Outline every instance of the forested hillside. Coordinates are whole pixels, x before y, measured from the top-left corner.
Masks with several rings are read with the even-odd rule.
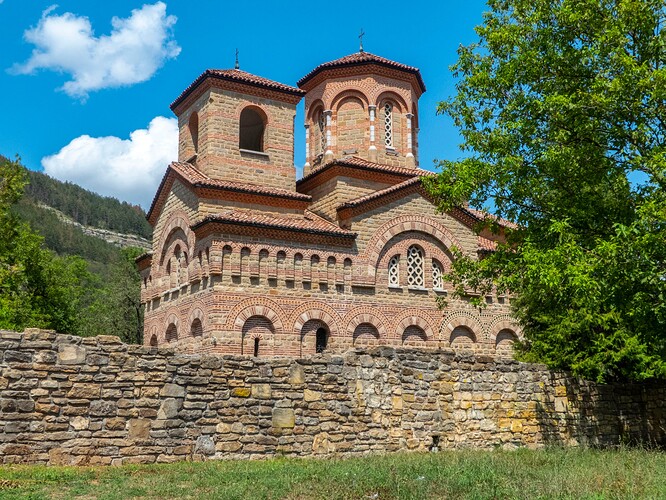
[[[28,327],[50,328],[61,332],[86,336],[102,334],[119,335],[125,342],[141,343],[143,316],[139,295],[140,278],[133,259],[144,252],[152,231],[141,208],[91,193],[74,184],[60,182],[40,173],[28,171],[17,161],[10,161],[0,155],[0,228],[3,236],[0,240],[0,328],[19,330]],[[108,242],[108,231],[136,234],[145,238],[123,238],[123,248]],[[134,241],[144,248],[126,247]]]
[[[146,220],[144,211],[140,207],[109,197],[103,197],[97,194],[86,190],[75,184],[54,179],[43,173],[28,170],[28,184],[25,190],[25,199],[33,199],[60,211],[82,225],[112,230],[123,233],[135,234],[150,239],[153,230]]]

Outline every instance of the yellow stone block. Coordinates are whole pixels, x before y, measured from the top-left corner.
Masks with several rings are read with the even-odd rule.
[[[234,388],[231,392],[231,395],[237,397],[241,397],[245,398],[249,397],[251,393],[251,389],[246,387],[236,387],[238,388]]]

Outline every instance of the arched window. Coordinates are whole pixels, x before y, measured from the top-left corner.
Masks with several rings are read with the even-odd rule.
[[[203,334],[203,329],[201,320],[197,318],[195,318],[192,323],[191,328],[191,336],[194,337],[201,337]]]
[[[197,154],[199,150],[199,123],[198,114],[195,112],[193,112],[190,117],[188,126],[192,143],[193,149],[195,154]]]
[[[423,251],[415,245],[411,245],[408,250],[407,261],[407,269],[408,285],[412,287],[424,287],[424,262]]]
[[[393,148],[393,109],[393,105],[389,102],[385,102],[383,107],[384,117],[384,134],[385,146],[388,148]]]
[[[254,339],[253,351],[253,355],[254,357],[258,357],[259,356],[259,352],[260,338],[256,337]]]
[[[168,342],[172,342],[177,340],[178,338],[178,334],[176,325],[172,322],[168,327],[166,331],[166,341]]]
[[[239,148],[252,151],[263,152],[264,142],[264,133],[265,125],[264,120],[260,114],[255,110],[251,108],[246,108],[241,112],[240,119],[239,142]]]
[[[321,326],[316,332],[316,353],[323,353],[327,347],[328,333],[326,329]]]
[[[153,334],[150,339],[149,345],[152,347],[157,347],[158,345],[158,340],[156,335],[154,334]]]
[[[388,283],[389,287],[400,287],[399,278],[399,255],[396,255],[390,259],[388,267]]]
[[[444,290],[443,270],[442,266],[438,261],[433,259],[432,264],[432,272],[433,290]]]

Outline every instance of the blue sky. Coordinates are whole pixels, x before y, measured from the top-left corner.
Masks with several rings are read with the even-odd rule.
[[[455,61],[457,46],[475,41],[474,26],[480,24],[486,5],[483,0],[405,2],[382,1],[364,2],[247,2],[166,0],[162,2],[61,0],[56,6],[49,0],[0,0],[0,90],[4,98],[4,118],[0,125],[0,154],[12,157],[19,153],[28,169],[45,170],[56,178],[76,182],[94,191],[147,207],[169,161],[175,159],[175,124],[168,104],[205,69],[233,67],[235,48],[239,48],[241,69],[291,85],[319,64],[358,51],[358,33],[363,27],[365,51],[420,68],[428,90],[420,100],[420,167],[432,168],[433,160],[460,157],[458,132],[446,117],[436,115],[437,103],[455,92],[455,83],[448,68]],[[303,102],[296,117],[296,166],[300,169],[304,162]]]

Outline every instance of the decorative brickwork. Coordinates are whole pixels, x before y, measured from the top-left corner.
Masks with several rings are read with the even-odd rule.
[[[480,312],[467,301],[445,297],[450,287],[445,278],[451,267],[454,247],[473,258],[492,250],[505,236],[485,231],[477,235],[474,228],[487,216],[464,206],[439,214],[419,178],[433,173],[417,169],[418,99],[425,89],[418,69],[363,52],[322,65],[301,81],[302,90],[237,70],[210,70],[204,73],[171,105],[179,120],[179,159],[168,167],[147,217],[154,227],[153,253],[139,259],[145,315],[144,345],[172,347],[180,352],[242,355],[248,357],[310,357],[319,352],[341,353],[353,346],[408,346],[431,350],[446,347],[506,358],[521,331],[510,318],[510,297],[485,297],[489,307]],[[305,95],[307,162],[303,179],[296,182],[293,161],[293,121],[296,103]],[[439,310],[436,299],[447,298],[447,308]]]

